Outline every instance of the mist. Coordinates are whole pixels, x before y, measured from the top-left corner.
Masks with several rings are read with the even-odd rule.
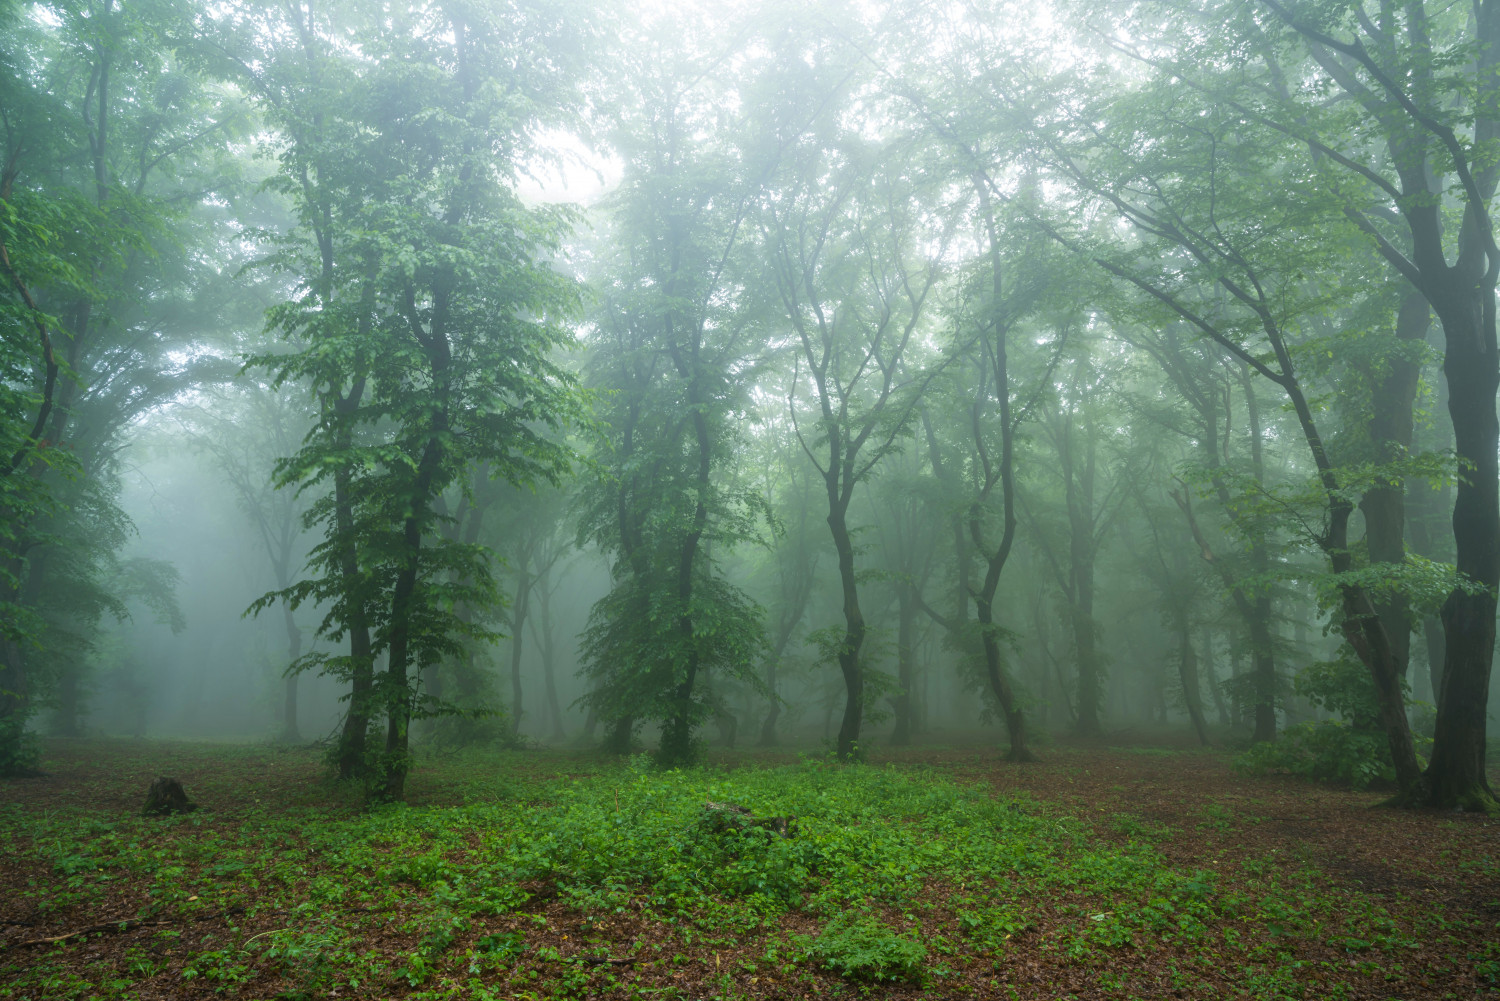
[[[1470,302],[1449,286],[1470,259],[1494,261],[1487,211],[1495,178],[1470,176],[1471,121],[1445,108],[1430,122],[1371,64],[1358,65],[1424,131],[1431,204],[1469,221],[1434,230],[1405,207],[1417,174],[1383,160],[1380,128],[1297,117],[1319,89],[1349,86],[1313,29],[1272,4],[1246,22],[1166,9],[1091,14],[1069,4],[744,6],[374,5],[351,1],[312,9],[234,3],[151,10],[138,31],[112,3],[89,15],[38,2],[5,13],[6,491],[4,758],[24,772],[40,736],[272,742],[321,748],[331,773],[399,801],[412,760],[465,747],[598,748],[687,765],[720,748],[816,748],[850,761],[879,746],[984,746],[1024,763],[1074,739],[1311,746],[1324,723],[1355,728],[1374,767],[1414,801],[1453,803],[1483,793],[1499,540],[1492,269]],[[1262,53],[1232,74],[1221,63],[1251,30],[1284,32],[1295,71]],[[1443,12],[1435,30],[1457,47],[1471,28]]]

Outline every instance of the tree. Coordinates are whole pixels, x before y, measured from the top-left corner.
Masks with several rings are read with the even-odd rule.
[[[1137,559],[1160,596],[1159,605],[1164,625],[1176,636],[1178,677],[1182,702],[1201,744],[1211,744],[1202,700],[1198,654],[1193,641],[1193,629],[1201,613],[1199,607],[1203,593],[1201,574],[1194,571],[1180,532],[1164,532],[1168,512],[1148,502],[1138,481],[1130,487],[1151,534],[1151,558],[1137,552]]]
[[[117,550],[132,529],[114,502],[118,452],[132,423],[217,366],[197,349],[210,309],[227,319],[236,311],[232,274],[242,249],[218,242],[228,195],[237,189],[241,171],[226,146],[245,121],[236,96],[205,79],[173,50],[185,13],[172,3],[93,0],[88,3],[7,5],[0,37],[0,122],[5,147],[0,152],[0,304],[5,428],[0,434],[0,506],[4,521],[0,600],[7,621],[0,645],[0,771],[19,760],[19,742],[36,697],[55,679],[76,691],[86,651],[102,614],[120,610]]]
[[[275,489],[273,472],[277,459],[294,451],[303,417],[296,393],[274,392],[265,384],[241,380],[239,384],[211,394],[179,416],[182,431],[198,451],[212,460],[251,525],[270,568],[276,591],[291,587],[304,554],[303,511],[295,493]],[[302,740],[298,719],[298,667],[302,655],[303,634],[290,604],[282,607],[287,648],[284,669],[280,741],[296,744]]]
[[[1278,678],[1274,637],[1275,596],[1270,583],[1273,576],[1274,520],[1253,498],[1269,490],[1264,452],[1266,435],[1256,386],[1243,364],[1228,356],[1213,341],[1194,339],[1191,328],[1181,322],[1136,322],[1127,318],[1120,328],[1121,336],[1155,363],[1187,408],[1173,430],[1196,446],[1194,457],[1188,461],[1190,478],[1213,498],[1232,531],[1230,546],[1238,544],[1239,552],[1226,551],[1197,520],[1187,483],[1171,493],[1198,548],[1201,558],[1212,567],[1246,629],[1251,662],[1249,682],[1254,710],[1252,739],[1258,742],[1275,739]],[[1238,388],[1243,404],[1249,463],[1231,461],[1231,431],[1236,419],[1233,401]]]
[[[776,746],[779,742],[778,726],[785,702],[780,693],[781,678],[789,661],[788,653],[806,618],[815,585],[820,554],[809,519],[815,506],[817,485],[807,465],[795,453],[795,437],[786,413],[767,414],[759,427],[757,457],[764,466],[760,476],[763,504],[783,529],[773,545],[755,564],[755,576],[773,578],[761,586],[770,626],[764,666],[764,682],[768,703],[759,738],[760,746]],[[766,393],[779,401],[780,394]],[[770,389],[763,381],[762,390]]]
[[[1305,189],[1318,165],[1233,110],[1210,103],[1174,99],[1163,107],[1149,94],[1108,99],[1109,110],[1093,109],[1087,115],[1106,114],[1116,129],[1102,136],[1070,119],[1038,136],[1054,168],[1083,192],[1108,206],[1132,227],[1129,241],[1065,231],[1055,222],[1039,220],[1060,242],[1073,248],[1216,343],[1284,393],[1316,471],[1308,501],[1321,509],[1323,525],[1306,533],[1330,566],[1329,589],[1340,609],[1343,634],[1371,674],[1403,797],[1413,795],[1421,782],[1393,648],[1373,604],[1372,589],[1392,586],[1388,574],[1358,567],[1349,541],[1349,521],[1354,509],[1346,488],[1346,474],[1335,465],[1294,358],[1299,348],[1288,336],[1322,307],[1327,287],[1306,282],[1331,258],[1325,241],[1342,239],[1335,212],[1315,198],[1267,198],[1269,178],[1279,178],[1279,188]],[[1143,131],[1157,138],[1157,144],[1142,148],[1136,139]],[[1193,118],[1193,128],[1165,128],[1186,118]],[[1144,111],[1149,127],[1134,116]]]
[[[1461,578],[1444,604],[1445,658],[1432,757],[1421,787],[1402,781],[1407,800],[1495,812],[1500,807],[1488,785],[1484,763],[1488,692],[1495,640],[1496,592],[1500,585],[1500,437],[1495,398],[1500,385],[1494,297],[1500,266],[1490,205],[1500,178],[1500,164],[1485,150],[1500,137],[1500,3],[1484,0],[1473,5],[1471,24],[1453,12],[1446,16],[1417,1],[1390,8],[1374,19],[1357,6],[1333,18],[1264,0],[1268,29],[1296,39],[1324,83],[1338,88],[1362,114],[1356,122],[1343,121],[1344,134],[1328,134],[1325,116],[1307,117],[1303,93],[1281,92],[1291,108],[1272,107],[1266,119],[1329,159],[1342,172],[1336,186],[1344,214],[1375,246],[1393,269],[1425,298],[1440,322],[1445,338],[1444,366],[1460,471],[1452,516],[1457,566]],[[1462,216],[1457,231],[1443,219],[1446,198],[1452,198]],[[1283,111],[1294,110],[1300,119],[1288,124]],[[1466,101],[1451,103],[1451,93],[1465,94]]]
[[[845,685],[846,703],[835,750],[842,760],[856,755],[864,708],[864,670],[859,655],[868,629],[860,603],[853,532],[847,516],[856,488],[911,429],[923,376],[906,377],[905,361],[924,318],[929,295],[944,272],[928,239],[942,247],[949,233],[931,233],[916,155],[909,147],[864,141],[847,132],[828,144],[809,139],[787,157],[788,169],[774,196],[765,200],[763,226],[775,282],[793,338],[794,374],[788,399],[800,445],[822,478],[843,597],[844,630],[832,647]],[[812,420],[796,419],[796,411],[811,404]],[[798,397],[798,382],[804,382],[809,399]]]
[[[568,510],[565,495],[559,490],[545,489],[533,491],[511,491],[493,533],[499,539],[492,549],[504,558],[514,582],[508,624],[511,645],[509,670],[511,697],[508,711],[511,735],[518,738],[525,712],[522,674],[524,631],[529,625],[534,637],[538,632],[532,617],[534,599],[540,612],[542,604],[550,599],[551,576],[560,559],[568,552],[569,545],[564,536],[564,517]],[[554,711],[556,699],[555,690],[549,686],[551,721],[555,733],[561,722]],[[546,646],[552,643],[549,621],[542,628]],[[548,683],[551,684],[551,666],[548,662]]]
[[[932,480],[918,476],[920,457],[916,454],[887,458],[880,475],[871,481],[870,490],[875,531],[886,566],[882,576],[886,578],[896,606],[896,690],[890,699],[894,722],[891,743],[901,747],[911,743],[917,728],[915,698],[920,617],[925,603],[921,597],[933,571],[937,546],[931,515],[935,505],[930,490]]]
[[[686,46],[667,45],[666,31],[681,32],[682,22],[666,17],[639,25],[643,54],[621,77],[630,104],[611,140],[627,170],[611,204],[615,250],[601,278],[590,382],[609,392],[600,411],[609,437],[598,444],[597,459],[608,475],[588,495],[584,533],[611,556],[613,588],[594,608],[584,642],[585,668],[595,684],[586,701],[613,729],[613,742],[622,749],[640,721],[658,721],[662,728],[658,758],[668,766],[692,760],[694,730],[717,706],[701,679],[710,670],[751,681],[762,638],[759,606],[723,574],[719,560],[738,545],[759,540],[762,510],[755,494],[727,475],[743,446],[736,419],[749,408],[741,384],[752,376],[739,262],[746,211],[760,181],[756,165],[731,146],[706,140],[708,103],[724,98],[710,69],[721,56],[716,38],[690,36]]]
[[[1099,715],[1103,699],[1105,660],[1099,648],[1099,627],[1095,614],[1097,558],[1128,498],[1127,473],[1099,460],[1108,433],[1095,411],[1110,376],[1094,363],[1091,346],[1075,346],[1068,381],[1056,400],[1044,402],[1044,412],[1039,421],[1056,457],[1057,484],[1049,484],[1061,494],[1061,505],[1045,504],[1035,497],[1023,506],[1033,527],[1033,534],[1067,606],[1077,670],[1075,731],[1086,738],[1103,735]],[[1049,525],[1045,512],[1061,509],[1061,526]]]
[[[577,27],[559,11],[518,5],[506,10],[460,8],[396,10],[394,23],[360,16],[348,29],[362,43],[359,56],[334,44],[335,24],[298,14],[302,51],[253,74],[264,101],[286,125],[280,181],[306,227],[286,243],[280,266],[306,274],[299,297],[269,313],[271,326],[294,344],[294,352],[257,358],[279,381],[307,380],[321,402],[319,421],[302,450],[282,463],[279,482],[304,489],[333,479],[331,495],[311,506],[310,521],[325,530],[310,565],[319,574],[259,600],[329,603],[319,632],[334,639],[369,629],[369,647],[342,658],[312,653],[303,661],[340,672],[354,680],[351,722],[378,710],[386,720],[385,748],[374,774],[377,795],[400,800],[408,767],[409,723],[415,713],[443,710],[418,695],[420,671],[461,650],[463,639],[493,640],[494,633],[457,613],[458,606],[490,607],[500,600],[484,549],[441,537],[440,497],[479,462],[513,484],[557,480],[570,458],[556,433],[580,414],[571,379],[551,357],[571,339],[564,324],[578,304],[575,285],[543,262],[557,254],[566,214],[522,207],[511,186],[527,138],[574,82]],[[373,657],[384,653],[386,669],[372,678]]]

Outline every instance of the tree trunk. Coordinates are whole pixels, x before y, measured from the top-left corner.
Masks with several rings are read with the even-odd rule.
[[[29,698],[28,675],[21,645],[10,638],[0,638],[0,778],[22,773],[29,768],[26,730],[31,706]]]
[[[1372,677],[1401,798],[1408,799],[1419,793],[1422,779],[1405,710],[1404,698],[1393,646],[1363,586],[1346,580],[1339,585],[1343,618],[1340,629]],[[1343,493],[1300,383],[1293,377],[1290,356],[1278,332],[1271,339],[1283,376],[1282,385],[1295,412],[1304,437],[1313,456],[1328,503],[1326,532],[1318,540],[1335,574],[1347,574],[1353,567],[1353,558],[1349,547],[1348,524],[1354,509]]]
[[[534,644],[538,647],[542,662],[551,743],[560,744],[567,739],[555,681],[555,642],[551,613],[551,600],[553,585],[551,578],[552,568],[550,564],[537,580],[538,616],[530,618]]]
[[[1220,724],[1226,727],[1232,724],[1229,711],[1215,664],[1214,650],[1215,646],[1214,633],[1210,630],[1205,630],[1203,641],[1204,650],[1203,659],[1203,666]]]
[[[1032,610],[1037,646],[1043,665],[1043,673],[1049,677],[1049,687],[1055,691],[1064,713],[1065,718],[1070,728],[1076,726],[1076,714],[1068,691],[1067,680],[1064,676],[1061,660],[1052,654],[1050,620],[1045,605],[1044,591],[1038,590],[1032,604]]]
[[[1485,773],[1485,753],[1489,686],[1495,636],[1496,590],[1500,583],[1500,427],[1496,412],[1496,393],[1500,386],[1500,368],[1497,364],[1494,291],[1482,288],[1468,291],[1440,314],[1446,342],[1445,367],[1457,455],[1469,465],[1460,470],[1453,513],[1453,529],[1458,571],[1481,587],[1475,594],[1456,587],[1442,607],[1445,647],[1432,759],[1427,770],[1428,802],[1435,807],[1500,810]]]
[[[867,629],[859,606],[854,558],[854,549],[845,518],[845,506],[840,504],[834,484],[830,477],[831,511],[827,520],[834,540],[843,598],[843,611],[846,629],[836,656],[846,689],[846,702],[836,744],[836,756],[843,761],[853,760],[857,756],[863,709],[863,674],[859,655]]]
[[[1101,673],[1096,643],[1095,623],[1092,616],[1094,592],[1093,569],[1092,560],[1082,560],[1073,567],[1077,575],[1075,600],[1070,604],[1070,619],[1074,637],[1078,676],[1075,731],[1081,737],[1097,737],[1103,734],[1099,714],[1102,684]]]
[[[1207,538],[1193,516],[1186,488],[1179,501],[1205,561],[1215,568],[1249,636],[1252,661],[1251,682],[1254,695],[1254,741],[1274,740],[1276,729],[1275,706],[1276,664],[1272,630],[1274,608],[1270,594],[1255,594],[1239,584],[1247,576],[1264,580],[1270,569],[1269,552],[1264,526],[1238,512],[1225,477],[1225,457],[1221,452],[1221,419],[1226,430],[1232,422],[1232,401],[1227,385],[1219,392],[1209,371],[1208,357],[1186,353],[1174,328],[1166,329],[1160,348],[1167,372],[1197,413],[1201,428],[1199,446],[1203,467],[1210,472],[1214,494],[1225,516],[1250,540],[1248,572],[1214,555]],[[1238,378],[1245,398],[1252,473],[1258,487],[1265,487],[1265,468],[1260,414],[1251,373],[1242,363]],[[1211,688],[1222,723],[1240,726],[1243,715],[1242,697],[1227,700],[1216,678]],[[1240,677],[1240,651],[1231,649],[1231,680]]]
[[[635,726],[635,717],[627,716],[616,720],[609,721],[601,747],[605,752],[620,755],[629,754],[632,748]]]
[[[1199,678],[1198,659],[1192,644],[1190,631],[1185,621],[1180,630],[1179,672],[1186,708],[1201,744],[1208,746],[1210,742],[1202,705]]]
[[[1062,423],[1057,436],[1059,456],[1063,467],[1063,483],[1068,522],[1069,548],[1066,579],[1059,581],[1069,605],[1069,617],[1074,641],[1077,675],[1075,734],[1086,738],[1101,737],[1102,666],[1097,649],[1097,628],[1093,614],[1095,591],[1095,559],[1097,544],[1095,537],[1095,479],[1097,467],[1097,443],[1091,429],[1085,431],[1085,452],[1081,468],[1075,465],[1073,447],[1073,415],[1070,411]]]
[[[339,778],[343,780],[365,779],[371,772],[366,738],[373,715],[374,659],[366,603],[368,599],[360,571],[360,556],[354,536],[354,493],[351,466],[345,465],[336,470],[334,476],[334,507],[335,529],[343,544],[340,559],[340,576],[344,591],[350,653],[350,686],[349,705],[337,747],[336,758]],[[335,453],[346,453],[352,444],[351,422],[358,410],[365,387],[363,380],[358,380],[348,393],[335,399],[332,405],[339,426],[335,436]],[[368,327],[369,319],[361,317],[361,325]]]
[[[794,633],[804,617],[814,578],[814,569],[806,527],[809,506],[805,498],[799,509],[796,550],[790,570],[791,580],[787,581],[787,570],[783,570],[781,577],[783,599],[778,618],[778,627],[772,649],[766,663],[766,683],[770,698],[770,704],[760,733],[760,745],[765,747],[778,745],[777,726],[782,705],[778,690],[778,674],[780,665]]]
[[[285,676],[282,718],[282,731],[280,739],[283,743],[300,743],[302,739],[300,733],[298,722],[298,689],[299,673],[290,670],[290,666],[295,664],[300,657],[302,642],[302,634],[296,623],[294,614],[289,605],[283,604],[284,624],[287,632],[289,669]]]
[[[1452,488],[1446,481],[1436,489],[1418,480],[1408,484],[1407,511],[1407,531],[1412,550],[1428,559],[1453,563],[1453,555],[1450,544],[1453,501]],[[1426,700],[1435,707],[1440,693],[1445,649],[1442,618],[1440,613],[1425,616],[1421,626],[1427,660],[1429,687]],[[1436,375],[1436,407],[1448,411],[1448,394],[1446,377],[1439,371]],[[1450,431],[1439,422],[1437,428],[1439,435],[1435,447],[1439,450],[1452,449],[1453,441]]]
[[[1477,0],[1470,9],[1469,31],[1473,39],[1472,148],[1413,104],[1403,66],[1379,80],[1385,92],[1400,91],[1400,100],[1388,103],[1391,114],[1382,116],[1390,158],[1402,182],[1399,206],[1411,241],[1409,258],[1389,242],[1377,242],[1381,255],[1417,287],[1436,313],[1443,329],[1451,415],[1460,470],[1453,520],[1457,570],[1479,587],[1476,594],[1456,586],[1442,609],[1446,641],[1432,761],[1421,780],[1426,790],[1402,781],[1401,799],[1441,807],[1500,811],[1484,772],[1487,698],[1495,635],[1496,590],[1500,583],[1500,428],[1495,409],[1500,370],[1497,360],[1495,289],[1500,270],[1489,207],[1500,179],[1500,164],[1475,150],[1488,150],[1500,135],[1500,1]],[[1312,54],[1336,75],[1331,49],[1373,60],[1368,48],[1352,46],[1284,13],[1288,25],[1325,48]],[[1445,245],[1445,203],[1436,192],[1453,189],[1462,201],[1463,213],[1453,246]],[[1395,49],[1396,39],[1380,33],[1396,28],[1364,24],[1378,53]],[[1432,72],[1426,36],[1414,39],[1420,73]],[[1370,233],[1375,228],[1350,205],[1344,212]],[[1383,699],[1391,696],[1378,669],[1370,665]],[[1432,155],[1434,137],[1446,147],[1446,157]],[[1392,710],[1382,705],[1389,726],[1399,725]],[[1400,742],[1392,732],[1393,754]],[[1398,776],[1406,768],[1397,760]]]
[[[518,580],[512,618],[511,678],[512,697],[510,711],[510,728],[513,737],[519,737],[523,711],[522,663],[523,647],[523,630],[527,618],[533,578],[523,566]]]
[[[916,605],[909,583],[903,582],[897,588],[898,606],[898,629],[897,644],[899,693],[893,700],[894,715],[895,719],[891,743],[897,746],[908,746],[912,741],[912,689],[914,682],[914,661],[912,645],[915,628]]]
[[[1013,547],[1017,524],[1014,472],[1014,420],[1011,407],[1008,361],[1008,327],[1003,298],[1002,261],[997,225],[990,201],[988,179],[981,174],[974,178],[976,192],[985,218],[991,266],[989,333],[985,352],[994,386],[1000,427],[1001,451],[998,470],[992,469],[984,443],[983,423],[984,395],[977,396],[971,414],[972,433],[985,475],[984,487],[970,509],[969,534],[975,551],[985,562],[985,579],[975,602],[987,675],[992,692],[1005,715],[1010,745],[1007,759],[1017,763],[1037,760],[1027,746],[1024,714],[1002,665],[993,615],[994,600],[1002,574]],[[1002,519],[1001,537],[993,552],[984,547],[983,509],[997,480],[1001,487]],[[1092,502],[1092,450],[1086,487],[1088,500]],[[1094,544],[1091,531],[1088,545]]]
[[[777,725],[781,709],[781,701],[777,687],[777,674],[779,657],[774,654],[766,660],[765,681],[769,695],[769,706],[761,730],[759,744],[763,747],[776,747],[779,743]]]
[[[1263,583],[1250,602],[1252,613],[1247,623],[1250,636],[1254,695],[1254,730],[1251,741],[1264,742],[1275,740],[1277,728],[1275,712],[1276,682],[1272,598]],[[1248,366],[1242,364],[1240,370],[1245,399],[1253,471],[1257,485],[1265,484],[1264,440],[1258,400]],[[1252,524],[1251,572],[1262,581],[1266,580],[1271,568],[1268,542],[1264,528],[1258,524]]]
[[[1400,460],[1410,453],[1413,437],[1413,407],[1421,370],[1419,357],[1409,351],[1396,350],[1384,359],[1385,373],[1373,381],[1369,430],[1376,463],[1387,464]],[[1368,558],[1371,564],[1405,564],[1405,485],[1403,480],[1390,480],[1366,491],[1359,504],[1365,520]],[[1401,678],[1407,677],[1410,645],[1408,601],[1398,592],[1376,603],[1376,612],[1389,637]],[[1431,316],[1426,299],[1413,290],[1403,298],[1397,317],[1396,336],[1402,346],[1424,340]]]
[[[673,766],[689,763],[694,755],[692,743],[693,723],[693,692],[700,666],[700,659],[691,606],[698,551],[708,520],[707,498],[711,489],[712,440],[698,387],[697,373],[692,371],[679,360],[678,367],[684,376],[691,375],[688,392],[697,449],[696,494],[692,527],[684,538],[679,559],[677,595],[679,610],[677,627],[685,661],[675,692],[675,709],[663,726],[658,758],[662,764]]]
[[[1276,674],[1274,646],[1274,635],[1272,629],[1272,602],[1269,594],[1259,593],[1250,601],[1251,613],[1247,621],[1250,643],[1252,683],[1254,696],[1252,742],[1265,742],[1275,740],[1277,732],[1275,709]],[[1260,553],[1252,549],[1252,563],[1264,562],[1263,548]]]
[[[411,662],[412,617],[415,606],[423,538],[422,531],[444,448],[441,442],[448,430],[446,414],[440,409],[434,414],[432,431],[419,460],[410,495],[411,510],[403,521],[402,538],[403,548],[402,563],[394,583],[390,605],[388,658],[382,703],[387,717],[387,735],[381,773],[381,796],[388,801],[399,802],[404,798],[404,784],[409,768],[409,732],[412,709],[412,696],[408,672]],[[446,359],[439,350],[439,360],[433,367],[440,380]]]
[[[344,780],[361,779],[369,774],[367,735],[373,712],[374,666],[371,639],[364,607],[365,598],[359,572],[357,551],[352,540],[353,511],[349,471],[342,469],[335,474],[335,515],[340,535],[347,540],[341,562],[341,574],[345,584],[348,607],[351,683],[348,709],[338,745],[337,762],[339,777]]]
[[[1036,757],[1027,746],[1024,714],[1018,705],[1003,666],[993,621],[993,602],[981,600],[975,604],[981,633],[987,679],[1005,717],[1010,747],[1006,760],[1019,763],[1037,761]]]

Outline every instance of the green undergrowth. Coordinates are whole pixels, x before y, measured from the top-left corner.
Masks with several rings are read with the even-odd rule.
[[[70,956],[85,940],[0,958],[0,997],[130,996],[132,985],[159,975],[196,980],[214,993],[281,996],[568,997],[610,989],[654,994],[652,974],[711,949],[717,977],[840,978],[858,993],[895,981],[944,995],[943,981],[1001,969],[1015,950],[1026,949],[1052,964],[1119,971],[1135,958],[1171,951],[1187,990],[1204,990],[1226,968],[1245,997],[1312,997],[1299,991],[1403,962],[1419,934],[1444,934],[1441,918],[1401,920],[1374,902],[1329,895],[1316,868],[1274,857],[1247,863],[1229,879],[1210,869],[1178,869],[1158,849],[1172,831],[1161,824],[1116,823],[1119,838],[1100,839],[1092,827],[1024,797],[1004,797],[924,768],[831,765],[817,760],[776,767],[658,772],[640,761],[567,778],[524,770],[524,756],[450,760],[425,781],[460,788],[456,806],[388,806],[364,813],[342,805],[255,806],[161,820],[67,809],[42,813],[0,808],[0,832],[39,873],[25,893],[39,915],[82,926],[129,903],[137,920],[156,923],[148,946],[91,977]],[[762,816],[795,816],[795,837],[756,827],[724,831],[705,821],[704,802],[739,804]],[[619,916],[659,930],[620,941],[607,928]],[[598,970],[579,957],[596,954],[629,959],[629,968]],[[1202,834],[1227,837],[1233,820],[1227,813]],[[733,973],[721,968],[720,948],[737,950]],[[1488,954],[1463,962],[1494,965]]]

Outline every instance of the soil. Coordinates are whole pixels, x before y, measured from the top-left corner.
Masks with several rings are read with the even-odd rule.
[[[1393,973],[1364,957],[1298,943],[1297,963],[1327,968],[1342,997],[1353,999],[1500,997],[1471,961],[1500,940],[1500,817],[1382,809],[1382,793],[1330,789],[1286,777],[1249,777],[1234,772],[1224,751],[1072,743],[1052,747],[1038,764],[1004,763],[992,747],[885,749],[874,760],[925,764],[1004,796],[1023,795],[1092,824],[1096,838],[1123,845],[1144,829],[1175,869],[1214,871],[1227,881],[1272,856],[1320,870],[1332,891],[1400,914],[1445,913],[1455,929],[1441,941],[1419,941]],[[633,905],[618,913],[585,912],[546,885],[531,885],[526,913],[491,918],[464,938],[514,933],[532,953],[558,957],[515,966],[509,981],[489,985],[494,997],[634,997],[645,990],[676,998],[797,998],[825,996],[1027,998],[1202,997],[1203,965],[1173,946],[1121,951],[1109,964],[1081,963],[1031,945],[1040,935],[1023,932],[999,962],[960,962],[939,982],[861,986],[799,963],[795,977],[765,959],[769,933],[703,934],[653,919]],[[195,744],[84,741],[49,744],[45,775],[0,784],[0,802],[25,813],[71,808],[106,819],[139,812],[141,792],[156,774],[174,774],[203,809],[202,822],[229,827],[264,803],[329,807],[329,790],[314,752],[239,747],[227,761]],[[101,968],[120,969],[165,926],[205,948],[219,948],[285,927],[288,918],[242,897],[225,909],[186,916],[152,915],[145,899],[122,880],[102,905],[40,913],[21,891],[63,878],[13,844],[0,855],[0,998],[42,996],[14,989],[18,976],[43,955],[98,982]],[[178,999],[226,996],[225,985],[182,978],[183,953],[164,952],[161,972],[128,985],[128,997]],[[360,925],[362,938],[394,956],[417,946],[390,915],[371,915]],[[237,990],[240,997],[287,996],[294,988],[269,965]],[[582,994],[548,994],[549,965],[591,970]],[[538,752],[537,774],[588,774],[592,758]],[[450,795],[419,767],[407,782],[412,802],[443,805]],[[398,997],[413,990],[397,981],[309,997]],[[797,911],[777,920],[775,933],[817,932],[819,920]],[[777,760],[779,754],[719,753],[716,762],[728,766]],[[1216,996],[1248,996],[1227,968],[1214,986]],[[1301,977],[1303,997],[1318,997],[1318,976]],[[1037,901],[1038,927],[1045,927],[1054,902]],[[1196,987],[1182,988],[1178,966],[1193,969]],[[912,928],[912,915],[888,915],[892,925]],[[353,814],[360,807],[350,799],[331,808]],[[951,921],[940,909],[919,920]],[[935,899],[956,888],[932,887]],[[953,934],[947,927],[913,930]]]

